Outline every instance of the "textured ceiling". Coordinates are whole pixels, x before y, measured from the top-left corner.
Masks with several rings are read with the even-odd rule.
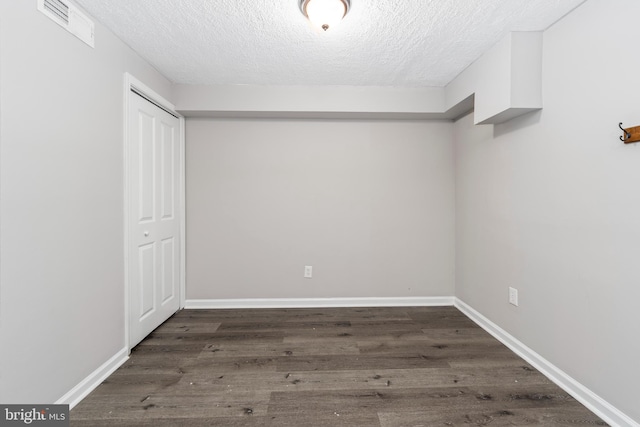
[[[444,86],[510,31],[529,31],[544,30],[585,0],[352,0],[351,9],[341,25],[325,33],[315,32],[299,10],[297,0],[73,0],[110,29],[174,83],[195,84],[316,85],[423,86]]]

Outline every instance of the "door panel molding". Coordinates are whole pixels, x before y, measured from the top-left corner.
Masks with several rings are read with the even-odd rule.
[[[185,307],[185,163],[185,129],[184,118],[175,112],[175,106],[142,82],[130,74],[124,73],[123,100],[124,104],[123,119],[124,206],[124,299],[125,322],[124,344],[129,354],[132,348],[131,341],[131,326],[133,320],[131,314],[131,294],[133,281],[140,278],[131,278],[131,256],[138,257],[139,253],[132,253],[132,239],[133,229],[136,225],[131,217],[132,208],[131,204],[133,193],[138,190],[133,188],[134,180],[132,173],[133,161],[135,157],[132,152],[133,145],[129,135],[132,108],[130,98],[131,93],[135,93],[179,120],[178,135],[174,138],[169,137],[170,145],[178,143],[179,169],[177,176],[179,180],[177,184],[178,192],[177,199],[164,200],[166,196],[162,191],[161,212],[161,217],[166,213],[167,207],[172,209],[171,219],[178,215],[179,221],[179,237],[178,242],[173,241],[172,256],[179,256],[179,268],[172,274],[173,280],[178,281],[178,295],[162,297],[162,305],[175,298],[179,298],[179,310]],[[160,157],[160,164],[153,167],[165,168],[170,159],[165,159],[165,151],[171,148],[165,146],[165,138],[161,134]],[[138,207],[139,214],[143,217],[143,207],[141,203]],[[172,183],[162,181],[157,183],[163,187]],[[161,133],[167,132],[167,128],[161,123]],[[155,253],[159,258],[163,258],[165,254]],[[166,289],[163,283],[163,294]]]

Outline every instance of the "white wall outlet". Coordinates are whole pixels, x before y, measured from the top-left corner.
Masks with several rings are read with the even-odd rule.
[[[518,290],[514,288],[510,287],[509,288],[509,303],[515,306],[518,306]]]
[[[312,266],[305,266],[304,269],[304,278],[312,278]]]

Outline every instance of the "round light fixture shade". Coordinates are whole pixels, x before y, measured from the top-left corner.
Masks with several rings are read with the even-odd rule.
[[[300,0],[300,8],[303,14],[308,18],[312,25],[325,31],[338,25],[350,8],[350,0]]]

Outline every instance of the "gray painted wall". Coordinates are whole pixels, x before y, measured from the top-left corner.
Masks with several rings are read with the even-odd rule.
[[[454,209],[452,123],[440,122],[257,120],[188,119],[187,127],[187,299],[451,296],[454,290]],[[314,278],[303,279],[304,265],[313,265]]]
[[[0,403],[53,403],[124,347],[123,174],[123,72],[128,71],[166,97],[170,95],[169,83],[101,25],[96,25],[96,49],[91,49],[36,10],[36,1],[1,1],[0,6],[0,110],[1,189],[0,358]]]
[[[618,121],[630,126],[640,125],[640,104],[636,96],[640,91],[640,56],[629,54],[637,50],[640,27],[620,24],[627,17],[640,15],[640,3],[634,0],[589,1],[544,33],[543,84],[544,110],[498,126],[473,126],[470,115],[455,123],[456,171],[456,295],[603,398],[637,420],[640,420],[638,401],[640,330],[640,272],[638,256],[640,252],[640,144],[625,146],[619,139]],[[519,289],[520,305],[517,309],[507,303],[509,285]]]

